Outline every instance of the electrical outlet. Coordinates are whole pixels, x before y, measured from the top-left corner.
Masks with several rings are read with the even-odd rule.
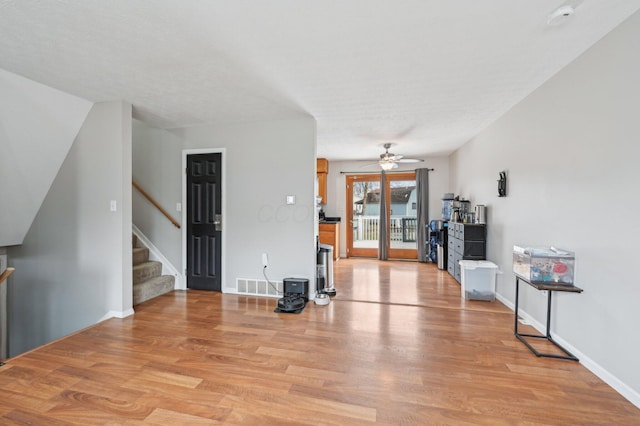
[[[268,254],[266,253],[262,253],[262,264],[263,268],[267,268],[268,266]]]

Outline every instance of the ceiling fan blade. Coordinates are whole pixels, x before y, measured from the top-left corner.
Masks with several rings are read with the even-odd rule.
[[[424,162],[424,160],[423,159],[407,158],[402,158],[404,159],[397,160],[397,162],[404,163],[415,163]]]

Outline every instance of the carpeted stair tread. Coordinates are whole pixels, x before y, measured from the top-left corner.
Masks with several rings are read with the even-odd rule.
[[[133,305],[136,305],[166,293],[173,291],[175,286],[175,277],[171,275],[161,275],[163,267],[161,262],[149,260],[149,250],[135,234],[132,234],[133,294]]]
[[[154,277],[142,282],[133,285],[133,304],[136,305],[156,297],[174,290],[175,277],[171,275],[163,275]]]
[[[162,272],[162,264],[157,261],[148,261],[137,265],[133,266],[133,285],[140,283],[154,277],[160,276]]]
[[[134,266],[148,261],[149,259],[149,252],[148,248],[144,247],[135,247],[137,248],[133,248],[133,252],[132,261]]]

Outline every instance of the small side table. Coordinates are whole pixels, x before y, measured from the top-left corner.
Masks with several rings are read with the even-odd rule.
[[[515,312],[514,331],[516,337],[525,345],[538,357],[545,357],[578,361],[578,358],[572,354],[553,339],[550,333],[551,315],[551,305],[552,295],[554,291],[580,293],[584,290],[572,285],[532,282],[516,276]],[[546,335],[518,333],[518,313],[519,291],[519,281],[521,280],[540,291],[547,290],[548,296],[546,326]],[[542,353],[535,349],[525,338],[529,338],[546,339],[565,353],[567,355],[562,355]]]

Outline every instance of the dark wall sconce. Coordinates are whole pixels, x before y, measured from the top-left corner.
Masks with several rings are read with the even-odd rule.
[[[503,171],[499,173],[498,188],[498,196],[501,197],[505,197],[506,195],[507,183],[507,178],[506,173],[507,172]]]

